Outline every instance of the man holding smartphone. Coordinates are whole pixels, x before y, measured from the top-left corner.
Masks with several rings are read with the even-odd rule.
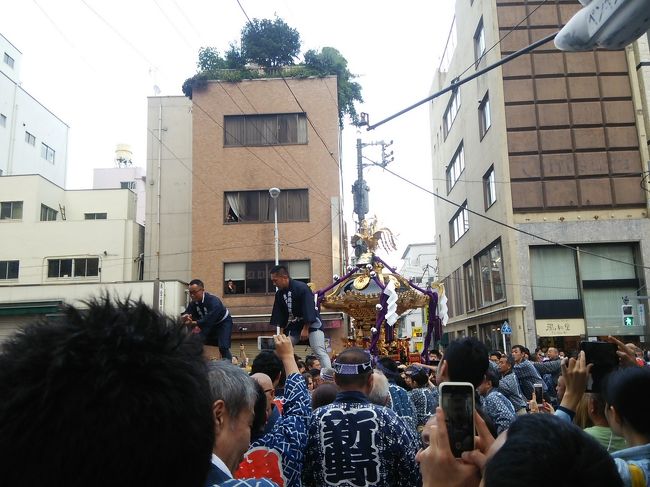
[[[514,372],[518,380],[522,394],[527,401],[533,398],[534,390],[534,384],[542,383],[543,391],[546,392],[546,386],[543,381],[541,376],[531,361],[526,358],[526,356],[530,351],[521,345],[514,345],[511,350],[512,356],[515,362],[514,368]]]
[[[303,282],[291,279],[285,266],[279,265],[273,267],[270,272],[271,280],[277,288],[270,324],[284,329],[284,333],[290,337],[295,346],[299,341],[308,339],[310,346],[319,359],[322,367],[331,367],[331,362],[326,350],[322,324],[315,305],[314,295],[310,288]]]

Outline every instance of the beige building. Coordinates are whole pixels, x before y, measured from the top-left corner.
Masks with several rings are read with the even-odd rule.
[[[241,341],[250,346],[258,335],[269,335],[275,330],[268,325],[275,290],[269,278],[269,270],[274,264],[274,211],[277,202],[279,241],[279,262],[287,265],[293,278],[314,283],[315,288],[325,287],[342,269],[340,191],[339,134],[336,77],[300,79],[262,79],[237,82],[210,81],[203,89],[195,89],[192,101],[182,98],[149,98],[149,143],[147,173],[147,233],[145,278],[203,279],[208,291],[222,297],[235,318],[234,343]],[[343,325],[339,314],[324,313],[327,336],[338,336]],[[269,191],[273,186],[282,190],[276,201],[270,197]]]
[[[578,340],[612,334],[637,342],[646,340],[646,301],[634,297],[646,294],[647,273],[644,265],[650,262],[647,175],[648,140],[633,46],[624,51],[561,53],[551,42],[464,85],[431,103],[432,142],[434,189],[442,197],[436,201],[436,225],[438,236],[439,274],[446,284],[450,319],[447,338],[474,335],[495,349],[503,349],[502,325],[506,320],[512,329],[511,344],[521,343],[533,349],[537,345],[576,349]],[[434,79],[432,93],[450,84],[454,78],[467,76],[559,29],[581,7],[577,2],[526,6],[503,0],[488,0],[481,2],[457,2],[455,19],[442,63]],[[633,326],[623,326],[621,297],[628,296],[634,307]],[[455,49],[458,44],[473,49]]]
[[[127,189],[85,190],[65,190],[39,175],[21,175],[0,177],[0,284],[0,338],[14,328],[23,318],[53,311],[58,303],[69,302],[67,298],[72,296],[82,299],[112,283],[138,280],[141,272],[144,228],[136,222],[136,198],[134,193]]]

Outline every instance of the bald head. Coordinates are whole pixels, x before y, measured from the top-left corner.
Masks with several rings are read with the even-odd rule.
[[[256,373],[251,375],[251,378],[261,385],[263,389],[264,390],[273,389],[273,383],[271,379],[267,374],[263,373]]]

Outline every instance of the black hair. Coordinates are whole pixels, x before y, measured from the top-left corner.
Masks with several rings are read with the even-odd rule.
[[[358,374],[343,374],[335,373],[335,383],[340,387],[362,387],[368,382],[368,378],[373,372],[372,368],[371,368]],[[370,360],[370,355],[366,350],[355,347],[344,349],[337,357],[335,362],[342,364],[359,364],[367,362]]]
[[[320,363],[320,358],[317,356],[312,355],[308,355],[305,360],[305,363],[306,367],[310,369],[313,368],[313,364],[317,359]]]
[[[523,485],[540,485],[543,472],[562,472],[554,477],[553,485],[559,487],[575,487],[601,485],[616,487],[623,485],[613,459],[601,445],[592,437],[573,424],[562,420],[553,415],[541,414],[519,416],[508,430],[506,442],[487,464],[484,473],[485,487],[519,487]]]
[[[201,342],[187,328],[160,314],[141,301],[114,301],[107,295],[84,303],[85,309],[65,305],[56,320],[44,319],[27,326],[3,344],[0,353],[0,475],[2,485],[8,487],[28,487],[42,485],[75,487],[134,486],[203,486],[208,472],[215,435],[210,393]]]
[[[262,436],[263,436],[267,419],[266,415],[267,411],[267,398],[263,388],[259,382],[254,381],[256,393],[256,398],[253,410],[254,410],[254,415],[253,422],[251,426],[251,443]]]
[[[338,388],[335,384],[329,383],[324,383],[315,389],[312,394],[312,410],[325,405],[332,403],[335,399],[338,392]]]
[[[204,282],[199,279],[193,279],[189,282],[189,286],[196,285],[202,288],[204,288]]]
[[[488,367],[488,369],[485,373],[485,377],[491,384],[493,388],[498,388],[500,380],[499,381],[499,376],[498,372],[493,369],[492,367]]]
[[[488,352],[485,345],[473,337],[466,337],[451,342],[444,354],[444,359],[447,363],[447,373],[450,381],[457,382],[471,382],[476,389],[483,381],[485,373],[489,366]]]
[[[490,358],[492,356],[496,356],[499,360],[502,356],[501,352],[497,351],[493,351],[489,353]]]
[[[401,375],[399,370],[398,365],[392,358],[385,356],[381,356],[377,361],[377,367],[386,377],[389,383],[395,384],[407,390],[407,386],[404,379]]]
[[[318,369],[312,368],[314,369],[309,369],[306,373],[310,375],[312,378],[316,378],[320,377],[320,370]]]
[[[511,350],[517,348],[523,353],[528,353],[528,350],[525,346],[517,344],[511,346]]]
[[[275,265],[270,269],[269,274],[276,274],[282,276],[289,276],[289,273],[287,267],[283,265]]]
[[[410,377],[413,382],[419,387],[424,387],[428,382],[428,370],[423,367],[415,365],[410,365],[406,370],[406,375]]]
[[[264,350],[257,355],[252,362],[250,375],[257,373],[263,373],[270,377],[273,382],[275,383],[284,371],[283,364],[281,360],[274,351]]]
[[[608,406],[613,406],[624,421],[635,431],[645,436],[650,436],[650,416],[648,412],[648,404],[650,400],[650,369],[646,367],[626,367],[614,371],[607,375],[604,381],[601,393]]]

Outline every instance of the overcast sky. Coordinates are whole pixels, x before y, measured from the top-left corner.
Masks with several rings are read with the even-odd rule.
[[[146,97],[154,95],[154,84],[159,86],[162,95],[181,95],[182,82],[195,73],[198,47],[211,45],[224,52],[230,42],[238,39],[246,18],[236,0],[1,0],[0,32],[22,52],[21,86],[70,126],[67,188],[91,188],[93,167],[112,167],[115,145],[121,142],[132,145],[135,165],[146,167]],[[280,17],[301,34],[302,51],[330,46],[337,48],[348,61],[349,70],[358,75],[365,101],[357,110],[369,113],[372,124],[427,96],[453,17],[453,0],[388,1],[384,0],[334,0],[316,2],[309,0],[239,0],[250,19]],[[351,222],[352,202],[350,187],[356,175],[356,137],[366,142],[394,139],[395,160],[390,169],[427,187],[432,188],[428,109],[425,105],[371,132],[346,126],[343,135],[344,193],[347,220]],[[389,257],[396,266],[407,243],[434,241],[433,197],[374,167],[366,173],[370,188],[370,214],[377,214],[381,223],[398,234],[399,253]],[[367,148],[363,155],[379,161],[379,149]]]

